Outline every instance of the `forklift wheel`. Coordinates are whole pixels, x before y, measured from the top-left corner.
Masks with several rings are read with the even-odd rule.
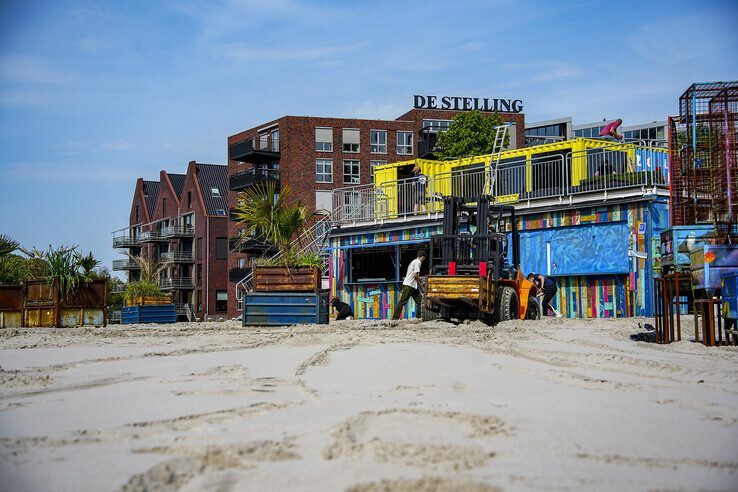
[[[525,318],[527,320],[537,320],[541,319],[540,307],[538,303],[534,297],[530,297],[528,303],[528,307]]]
[[[421,315],[422,321],[432,321],[438,319],[441,313],[428,309],[426,306],[424,301],[421,306]]]
[[[502,286],[497,297],[497,303],[495,311],[495,318],[496,322],[506,321],[513,319],[519,319],[519,311],[517,295],[514,289],[508,286]]]

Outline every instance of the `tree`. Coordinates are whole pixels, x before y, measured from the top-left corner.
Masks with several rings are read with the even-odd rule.
[[[237,221],[245,226],[240,241],[245,241],[249,235],[259,235],[275,245],[286,262],[295,261],[292,240],[295,235],[299,235],[304,229],[309,219],[306,207],[300,202],[293,206],[288,206],[287,202],[292,194],[292,189],[286,184],[278,194],[275,181],[264,182],[259,183],[239,195],[233,214]]]
[[[0,257],[0,285],[17,285],[21,284],[30,277],[28,262],[29,260],[21,256],[13,254],[8,254]]]
[[[453,122],[446,132],[439,133],[437,143],[438,150],[434,152],[440,159],[449,159],[488,154],[492,153],[496,134],[496,127],[505,123],[502,117],[496,112],[489,116],[484,116],[480,110],[459,113],[453,118]],[[507,146],[509,139],[509,133],[505,139],[503,147]]]
[[[19,248],[20,244],[9,236],[0,234],[0,257],[10,255],[14,251]]]

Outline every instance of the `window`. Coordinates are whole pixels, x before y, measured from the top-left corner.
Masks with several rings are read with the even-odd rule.
[[[200,237],[198,238],[197,239],[197,248],[196,246],[197,252],[197,259],[201,259],[202,257],[203,243],[203,239],[204,238]]]
[[[226,290],[216,290],[216,300],[215,307],[216,311],[227,311],[227,305],[228,295]]]
[[[211,187],[211,195],[214,197],[219,197],[221,196],[219,188],[217,188],[213,187],[212,189]]]
[[[343,160],[343,182],[346,184],[360,184],[360,161],[356,160]]]
[[[360,282],[396,280],[396,254],[394,248],[378,247],[371,248],[351,250],[350,258],[351,270],[350,268],[351,282]]]
[[[192,208],[192,195],[191,191],[188,191],[187,194],[187,205],[188,209]]]
[[[203,311],[202,306],[202,291],[198,290],[196,293],[197,306],[197,310],[198,312],[202,312]]]
[[[167,214],[167,200],[165,196],[163,199],[162,197],[162,213],[165,217]]]
[[[242,269],[246,267],[246,259],[244,258],[239,258],[238,261],[238,268],[240,268]]]
[[[277,152],[279,152],[279,130],[275,130],[271,132],[272,144],[272,151]]]
[[[216,259],[227,259],[228,245],[228,238],[216,238]]]
[[[374,168],[377,166],[383,165],[387,163],[387,161],[385,160],[371,160],[370,163],[370,176],[373,177],[374,175]]]
[[[202,264],[197,264],[197,286],[202,285]]]
[[[216,215],[221,216],[226,216],[226,210],[224,209],[216,209]]]
[[[397,154],[403,154],[405,155],[413,153],[413,132],[397,131]]]
[[[332,210],[332,195],[331,191],[316,191],[315,194],[316,211],[326,211],[328,212]]]
[[[316,183],[333,183],[333,159],[316,159]]]
[[[359,152],[359,148],[360,138],[358,129],[343,129],[343,137],[342,141],[343,145],[343,152]]]
[[[316,128],[315,131],[316,147],[316,151],[331,152],[333,151],[333,128]]]
[[[383,130],[370,130],[370,137],[371,153],[387,153],[387,132]]]
[[[442,132],[447,131],[453,120],[423,120],[423,125],[424,129],[426,129],[430,132]]]

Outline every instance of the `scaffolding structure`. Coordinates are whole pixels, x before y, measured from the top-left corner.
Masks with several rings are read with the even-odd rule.
[[[717,230],[730,230],[738,217],[738,171],[736,123],[738,119],[738,81],[728,82],[694,83],[679,98],[679,116],[669,117],[669,133],[671,188],[671,225],[714,224]]]

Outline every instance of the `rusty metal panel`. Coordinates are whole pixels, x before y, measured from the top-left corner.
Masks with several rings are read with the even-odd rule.
[[[256,265],[254,269],[253,283],[255,291],[264,292],[319,292],[321,284],[321,277],[319,268],[304,267],[288,268],[285,267],[261,266]]]
[[[9,311],[22,310],[23,306],[22,285],[0,285],[0,311]]]
[[[13,328],[22,326],[22,310],[20,311],[0,311],[0,328]]]
[[[100,308],[62,308],[61,313],[61,326],[64,327],[89,326],[102,326],[104,323],[104,310]]]
[[[60,304],[64,307],[88,307],[101,308],[105,306],[106,302],[106,280],[97,280],[82,285],[67,299],[62,299]]]
[[[26,281],[26,291],[24,301],[25,307],[34,307],[49,306],[54,304],[55,292],[57,282],[49,283],[48,282],[37,280]]]
[[[447,301],[456,300],[466,300],[476,303],[480,300],[480,295],[485,288],[483,284],[478,276],[464,275],[454,275],[450,276],[436,275],[428,276],[426,298],[433,300]]]
[[[26,316],[27,327],[54,327],[54,314],[52,309],[48,308],[28,308],[25,310]]]

